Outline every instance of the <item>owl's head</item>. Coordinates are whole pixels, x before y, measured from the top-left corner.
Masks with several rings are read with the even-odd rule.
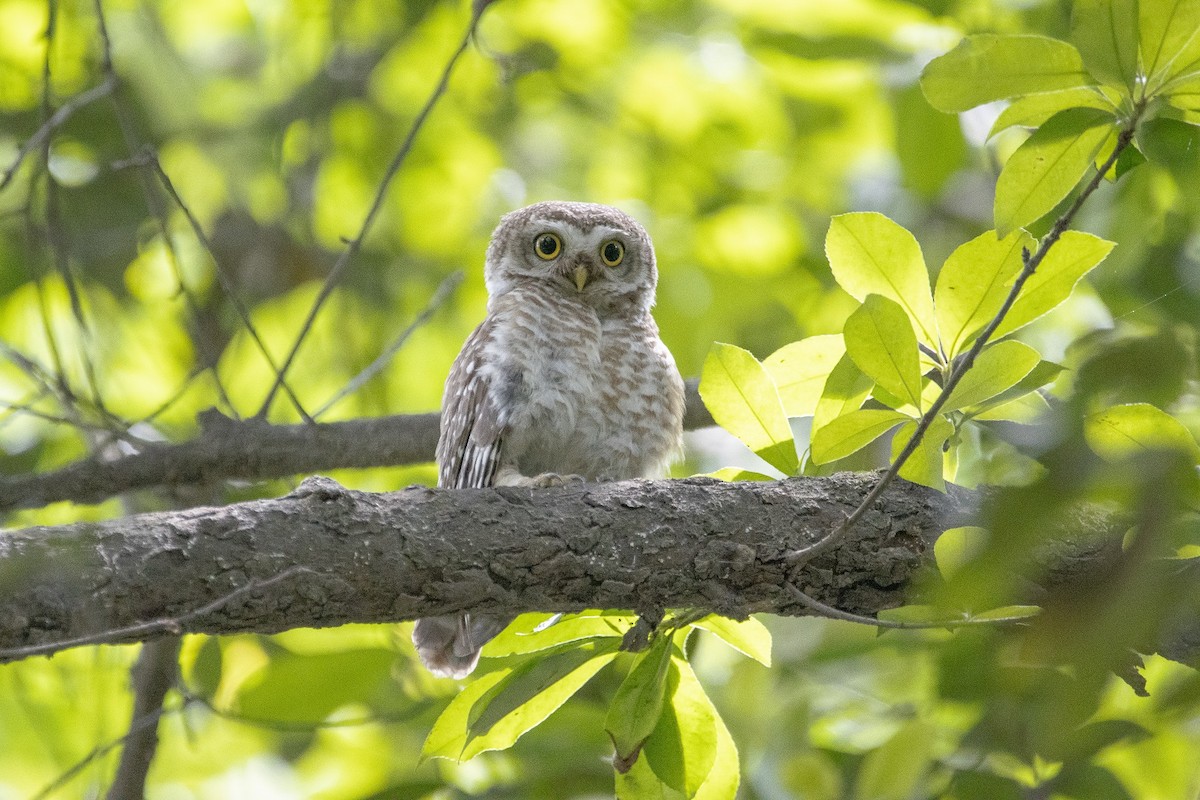
[[[586,203],[552,201],[534,204],[510,213],[503,217],[493,234],[487,253],[485,279],[490,296],[494,297],[516,288],[541,285],[578,299],[600,311],[647,310],[653,305],[657,274],[652,244],[646,232],[638,222],[624,212],[609,206]]]

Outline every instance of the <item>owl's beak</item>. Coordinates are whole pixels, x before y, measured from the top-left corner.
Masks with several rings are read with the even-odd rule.
[[[582,292],[588,280],[589,274],[588,269],[584,266],[577,266],[573,271],[573,279],[578,291]]]

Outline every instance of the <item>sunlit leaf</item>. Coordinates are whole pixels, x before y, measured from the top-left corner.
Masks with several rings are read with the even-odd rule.
[[[481,676],[467,686],[447,707],[435,723],[422,748],[422,758],[441,757],[465,761],[483,751],[509,748],[519,737],[549,716],[615,657],[619,640],[612,639],[566,648],[559,652],[535,655],[516,665]]]
[[[907,316],[902,308],[895,302],[876,294],[867,295],[862,306],[847,319],[843,332],[846,351],[863,372],[885,390],[914,406],[920,407],[921,380],[917,340]]]
[[[910,417],[897,411],[873,409],[865,409],[850,412],[834,419],[815,433],[812,439],[812,458],[814,462],[820,464],[846,457],[864,447]]]
[[[777,391],[767,371],[747,350],[731,345],[715,342],[706,358],[699,387],[700,394],[716,422],[736,436],[759,456],[786,475],[795,475],[799,465],[791,430]]]
[[[831,372],[826,382],[814,414],[812,427],[814,433],[834,419],[861,407],[875,383],[862,372],[848,355],[841,358]]]
[[[714,763],[716,754],[716,713],[685,660],[672,658],[669,679],[670,704],[663,709],[658,725],[643,747],[642,758],[662,783],[689,798],[693,796],[707,777]]]
[[[1076,87],[1093,83],[1084,70],[1079,52],[1066,42],[1042,36],[985,34],[965,37],[954,49],[930,62],[921,76],[921,86],[931,104],[945,112],[964,111],[984,103],[1014,96]]]
[[[1115,114],[1118,108],[1097,87],[1082,87],[1078,88],[1024,96],[1015,100],[998,115],[989,132],[989,138],[1006,129],[1014,126],[1036,128],[1061,111],[1071,108],[1093,108]]]
[[[627,614],[601,614],[593,612],[585,612],[577,615],[568,615],[550,625],[539,630],[553,615],[542,613],[521,614],[499,634],[484,645],[482,655],[486,657],[499,657],[536,652],[553,648],[565,643],[592,638],[622,637],[632,625],[635,618]]]
[[[995,219],[997,231],[1001,236],[1035,221],[1050,211],[1073,190],[1090,167],[1095,157],[1113,129],[1115,119],[1111,113],[1093,108],[1073,108],[1055,114],[1009,157],[1002,170],[996,186]]]
[[[1043,395],[1036,391],[1030,391],[1019,397],[1002,402],[994,403],[994,399],[983,405],[982,410],[971,414],[971,418],[982,422],[995,421],[1001,421],[1031,424],[1044,414],[1050,410],[1050,405]]]
[[[991,230],[958,247],[947,259],[938,276],[934,301],[943,352],[950,360],[968,348],[978,332],[987,325],[999,310],[1023,264],[1022,254],[1024,250],[1033,251],[1035,244],[1033,238],[1023,231],[1015,231],[1000,240]]]
[[[1102,262],[1115,245],[1111,242],[1077,231],[1067,231],[1050,250],[1035,272],[1026,282],[1017,300],[996,331],[994,338],[1001,338],[1031,322],[1059,305],[1069,297],[1076,283],[1086,274]]]
[[[1075,0],[1072,18],[1072,41],[1078,49],[1089,72],[1105,82],[1133,89],[1137,75],[1139,31],[1138,26],[1138,0]]]
[[[868,753],[860,766],[855,786],[855,797],[861,800],[904,800],[918,794],[918,788],[933,759],[936,729],[929,724],[916,719],[903,724],[884,744]]]
[[[762,473],[735,467],[726,467],[709,473],[705,473],[704,476],[709,477],[728,482],[745,481],[764,481],[777,480],[773,477]]]
[[[615,765],[619,773],[627,770],[639,753],[644,743],[658,725],[668,687],[668,675],[673,647],[671,636],[659,635],[650,647],[636,656],[634,662],[610,703],[605,722],[605,730],[613,744],[616,755]]]
[[[1139,34],[1142,64],[1147,78],[1148,87],[1152,92],[1159,85],[1200,58],[1200,0],[1139,0]]]
[[[965,372],[944,406],[945,411],[953,411],[984,402],[1010,389],[1029,374],[1042,361],[1039,352],[1020,341],[1010,340],[991,345],[983,349],[970,369]]]
[[[943,447],[953,432],[953,426],[944,416],[939,414],[931,422],[917,447],[898,473],[904,479],[942,491],[946,490],[943,472]],[[904,424],[898,429],[892,441],[892,460],[895,461],[914,433],[918,423],[912,421]]]
[[[1143,452],[1157,450],[1173,450],[1182,452],[1194,460],[1200,460],[1200,447],[1188,429],[1172,416],[1154,406],[1143,403],[1116,406],[1088,416],[1084,424],[1084,435],[1089,446],[1100,456],[1109,460],[1120,460]]]
[[[846,351],[842,336],[833,334],[812,336],[786,345],[773,353],[762,362],[774,382],[787,417],[813,416],[829,374]]]
[[[987,622],[991,621],[1025,619],[1037,616],[1042,610],[1039,606],[1025,605],[1010,605],[990,609],[980,612],[973,612],[969,618],[974,622]]]
[[[950,579],[964,566],[983,552],[989,537],[988,531],[979,527],[968,526],[949,529],[940,534],[934,545],[934,555],[937,568],[943,577]]]
[[[931,344],[937,343],[936,326],[928,272],[918,243],[911,233],[882,214],[871,212],[841,214],[832,219],[826,238],[826,254],[835,279],[846,292],[863,302],[869,294],[877,294],[896,302],[905,310],[922,341]]]
[[[754,617],[739,621],[716,615],[710,615],[695,623],[695,626],[711,633],[735,649],[767,667],[771,667],[771,657],[772,639],[769,629]]]

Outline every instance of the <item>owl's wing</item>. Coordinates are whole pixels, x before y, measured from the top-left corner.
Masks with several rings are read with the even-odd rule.
[[[470,336],[455,361],[446,383],[437,453],[440,487],[475,488],[491,486],[499,468],[506,421],[494,402],[487,373],[483,368],[486,345],[492,334],[491,320],[485,320]]]

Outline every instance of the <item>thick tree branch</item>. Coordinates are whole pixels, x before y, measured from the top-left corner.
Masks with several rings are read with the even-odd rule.
[[[266,479],[346,468],[371,468],[433,461],[438,432],[438,413],[403,415],[338,422],[295,425],[273,425],[257,420],[234,421],[212,410],[201,417],[202,432],[193,440],[176,444],[145,444],[138,453],[111,460],[87,458],[52,472],[0,479],[0,512],[23,508],[35,508],[66,499],[79,503],[95,503],[133,490],[220,482],[227,479]],[[688,382],[685,428],[693,429],[714,424],[699,397],[694,380]]]
[[[55,650],[58,642],[129,641],[170,632],[274,632],[292,627],[400,620],[467,609],[496,614],[620,607],[650,614],[668,607],[693,607],[740,618],[756,610],[795,615],[810,613],[785,587],[790,583],[815,599],[854,613],[870,614],[904,602],[908,582],[929,563],[932,542],[946,526],[961,523],[973,498],[968,492],[949,495],[899,481],[839,546],[801,566],[788,565],[786,553],[823,537],[868,492],[876,475],[847,473],[830,478],[735,484],[703,479],[585,484],[535,491],[524,489],[441,490],[417,487],[386,495],[349,491],[326,479],[311,479],[285,498],[6,533],[0,541],[0,660]]]

